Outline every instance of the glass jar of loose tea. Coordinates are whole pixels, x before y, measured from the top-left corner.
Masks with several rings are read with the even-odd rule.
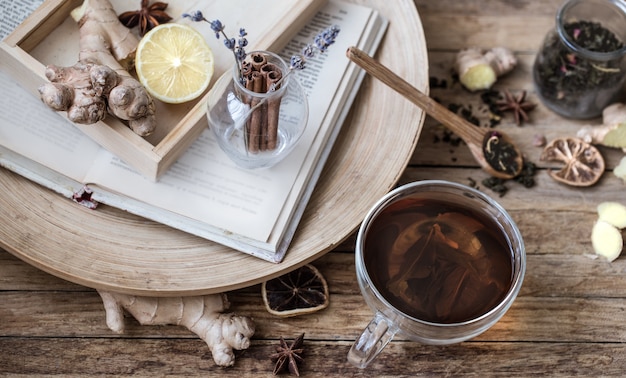
[[[600,116],[604,108],[614,102],[621,101],[625,79],[626,65],[626,3],[622,0],[568,0],[558,11],[556,17],[556,27],[548,33],[536,57],[533,69],[533,76],[537,92],[544,105],[561,115],[569,118],[584,119]]]

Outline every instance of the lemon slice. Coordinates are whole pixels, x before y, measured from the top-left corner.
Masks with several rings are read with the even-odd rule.
[[[180,103],[192,100],[200,96],[209,85],[214,69],[214,60],[212,51],[202,35],[190,26],[172,23],[160,25],[154,28],[141,39],[138,45],[135,60],[135,67],[139,80],[153,97],[167,103]]]

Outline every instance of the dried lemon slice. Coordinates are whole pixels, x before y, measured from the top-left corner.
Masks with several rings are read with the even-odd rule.
[[[200,96],[208,88],[214,69],[214,59],[212,51],[202,35],[190,26],[172,23],[156,26],[140,40],[135,57],[135,66],[138,78],[152,96],[166,103],[180,103],[192,100]]]
[[[283,317],[287,317],[311,313],[318,311],[327,307],[329,303],[329,295],[328,286],[325,279],[317,269],[311,265],[306,265],[282,276],[267,281],[262,284],[262,295],[267,311],[274,315]]]
[[[596,183],[604,173],[605,165],[604,159],[598,149],[592,145],[585,142],[581,139],[577,138],[563,137],[565,138],[557,138],[550,142],[544,149],[540,157],[541,161],[558,161],[565,164],[560,170],[556,171],[548,170],[549,175],[557,181],[574,186],[590,186]]]

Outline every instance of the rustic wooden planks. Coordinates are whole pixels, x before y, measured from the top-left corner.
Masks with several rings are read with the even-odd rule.
[[[437,347],[419,345],[400,337],[391,343],[368,370],[360,370],[346,364],[345,357],[353,339],[370,318],[371,313],[360,296],[355,279],[353,259],[354,234],[336,247],[332,252],[312,262],[327,278],[331,292],[330,308],[316,314],[286,319],[275,318],[264,311],[258,284],[228,292],[235,312],[254,316],[258,329],[251,348],[238,354],[235,368],[216,368],[206,346],[196,337],[180,327],[144,327],[127,318],[128,332],[124,336],[115,335],[106,328],[102,306],[95,291],[62,280],[37,270],[5,252],[0,252],[0,373],[40,375],[53,373],[89,377],[106,374],[152,376],[271,376],[272,365],[268,358],[280,335],[290,339],[306,331],[304,376],[352,377],[439,376],[525,376],[538,375],[561,376],[621,376],[626,369],[626,260],[623,256],[611,264],[593,259],[589,236],[597,203],[608,199],[626,201],[624,183],[607,172],[598,185],[588,189],[575,189],[558,184],[548,177],[547,169],[556,165],[539,162],[540,149],[532,146],[533,133],[545,134],[549,138],[559,135],[572,135],[583,122],[564,120],[540,106],[531,113],[532,122],[517,128],[508,117],[499,126],[515,137],[529,157],[540,166],[536,186],[528,190],[512,182],[505,197],[495,197],[511,214],[524,236],[528,257],[528,270],[520,295],[511,309],[495,327],[473,340],[458,345]],[[501,41],[515,48],[520,58],[520,68],[497,83],[498,88],[527,89],[531,100],[536,101],[529,75],[535,50],[545,32],[531,25],[551,25],[554,11],[562,1],[514,2],[502,0],[435,1],[415,0],[426,29],[431,75],[449,75],[449,65],[457,49],[470,40],[488,47]],[[428,118],[419,145],[399,182],[433,178],[468,183],[468,176],[479,182],[486,176],[474,163],[463,145],[456,147],[432,141],[438,125]],[[434,89],[430,92],[446,103],[475,101],[476,96],[457,88]],[[609,171],[624,154],[616,150],[602,149]],[[329,166],[324,174],[349,173]],[[509,27],[505,35],[493,33]]]

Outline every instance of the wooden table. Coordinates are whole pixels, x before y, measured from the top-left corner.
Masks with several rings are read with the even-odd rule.
[[[0,374],[59,374],[79,376],[113,375],[188,376],[271,376],[272,364],[269,359],[279,336],[291,339],[305,332],[305,362],[301,368],[302,376],[311,376],[494,375],[622,375],[626,368],[626,277],[626,256],[610,263],[591,258],[590,230],[596,218],[596,204],[606,200],[626,201],[623,182],[610,172],[624,154],[620,150],[601,149],[607,163],[607,172],[596,186],[584,189],[559,185],[548,176],[547,169],[556,165],[539,162],[540,148],[533,146],[534,134],[544,135],[549,140],[559,136],[572,136],[584,122],[563,119],[540,105],[530,115],[532,121],[517,128],[508,113],[498,127],[512,136],[530,160],[540,165],[535,187],[528,189],[516,183],[508,183],[509,191],[502,198],[479,184],[487,175],[478,169],[466,148],[435,140],[443,134],[440,125],[428,118],[419,144],[399,183],[425,179],[444,179],[467,184],[473,179],[507,209],[518,224],[526,242],[528,267],[521,293],[509,312],[491,329],[473,340],[458,345],[437,347],[419,345],[398,336],[366,371],[349,366],[344,358],[352,342],[372,316],[356,285],[353,259],[354,237],[313,262],[328,280],[331,292],[331,304],[327,309],[314,314],[285,319],[276,318],[265,311],[258,285],[228,292],[233,311],[253,317],[258,327],[250,348],[238,354],[234,368],[217,368],[204,342],[183,328],[172,326],[144,327],[127,318],[127,333],[120,337],[106,327],[101,300],[95,291],[43,273],[4,251],[0,252]],[[415,0],[429,44],[430,76],[448,79],[448,88],[432,88],[431,95],[446,103],[479,105],[479,95],[466,92],[450,80],[451,65],[457,50],[469,46],[491,47],[501,45],[514,49],[520,62],[515,71],[498,82],[495,89],[528,90],[530,100],[537,102],[531,79],[533,57],[545,33],[552,27],[554,14],[561,1],[513,2],[502,0],[438,0]],[[406,46],[410,46],[411,35],[406,35]]]

